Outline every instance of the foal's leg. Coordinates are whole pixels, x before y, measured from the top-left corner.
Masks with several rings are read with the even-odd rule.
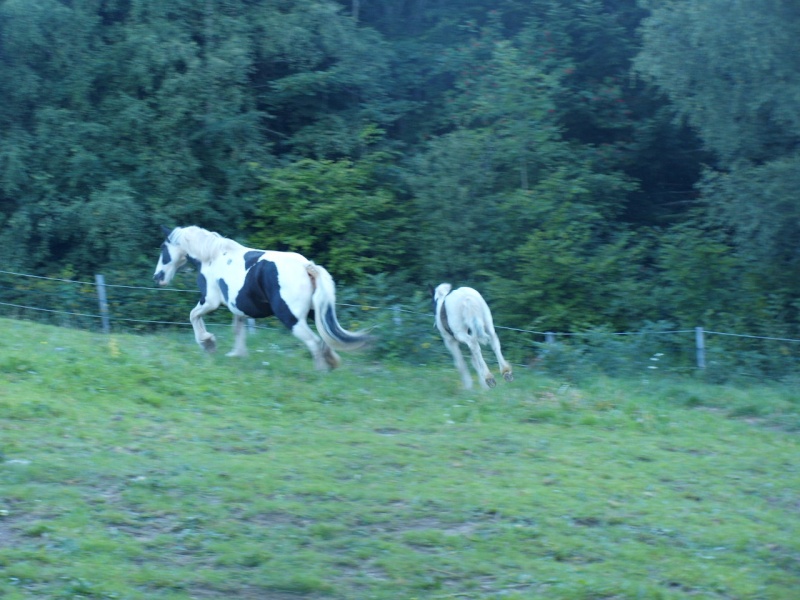
[[[316,369],[324,371],[338,367],[340,363],[340,359],[334,350],[324,343],[320,337],[314,333],[305,320],[300,320],[291,329],[292,333],[306,345],[310,351],[313,357]]]
[[[248,354],[246,346],[246,331],[244,327],[245,317],[234,315],[233,317],[234,339],[234,348],[225,356],[232,357],[244,357]]]
[[[485,388],[492,388],[496,386],[496,381],[483,358],[479,342],[472,336],[467,343],[471,354],[473,366],[478,374],[480,384]]]
[[[490,344],[497,358],[500,370],[503,376],[506,381],[513,381],[512,367],[504,358],[502,355],[499,339],[493,329],[490,334]]]
[[[207,314],[218,308],[219,304],[209,303],[206,299],[206,302],[197,304],[190,313],[190,321],[193,327],[197,343],[208,352],[214,352],[216,348],[215,336],[207,331],[202,317]]]
[[[459,343],[455,338],[445,335],[443,337],[443,341],[453,357],[455,365],[461,377],[463,385],[465,389],[471,389],[473,384],[472,379],[460,348]]]

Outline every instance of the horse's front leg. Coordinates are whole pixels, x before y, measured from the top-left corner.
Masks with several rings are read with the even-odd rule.
[[[233,318],[234,338],[234,348],[225,356],[232,357],[244,357],[248,354],[246,346],[246,331],[244,325],[246,318],[235,314]]]
[[[207,301],[198,304],[193,308],[190,314],[190,321],[193,327],[196,341],[202,348],[208,352],[215,352],[216,348],[216,340],[214,335],[207,331],[202,317],[216,309],[219,305],[213,305]]]

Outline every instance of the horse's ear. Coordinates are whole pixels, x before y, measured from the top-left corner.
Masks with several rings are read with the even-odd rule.
[[[172,229],[165,227],[167,226],[161,225],[161,229],[164,235],[164,236],[168,238],[172,231]]]

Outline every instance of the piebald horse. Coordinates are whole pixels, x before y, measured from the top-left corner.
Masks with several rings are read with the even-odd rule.
[[[274,315],[311,351],[317,370],[335,369],[341,362],[336,350],[353,350],[363,346],[372,338],[367,333],[346,331],[338,321],[335,309],[335,284],[327,270],[297,253],[259,250],[245,247],[237,242],[196,226],[169,228],[161,227],[167,239],[161,245],[160,256],[153,279],[162,286],[167,285],[183,265],[189,262],[196,267],[200,299],[189,315],[197,343],[208,352],[216,350],[215,336],[207,331],[202,317],[224,304],[234,314],[234,348],[226,356],[247,356],[245,323],[245,317],[260,318]],[[319,336],[308,325],[307,318],[312,310]]]
[[[453,290],[451,283],[441,283],[432,292],[436,326],[453,358],[465,388],[469,389],[474,385],[458,343],[466,344],[470,350],[473,366],[477,373],[481,386],[485,388],[495,387],[496,381],[482,356],[481,344],[490,344],[497,358],[502,375],[506,381],[513,381],[512,368],[502,355],[500,343],[495,331],[492,316],[487,304],[479,292],[469,287],[463,287]]]

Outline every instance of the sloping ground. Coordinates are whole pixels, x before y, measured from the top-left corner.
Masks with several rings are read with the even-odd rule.
[[[0,594],[7,598],[248,599],[549,598],[796,598],[800,583],[798,436],[798,392],[780,388],[735,389],[652,376],[637,381],[600,380],[578,387],[518,368],[515,381],[486,392],[460,392],[457,374],[446,359],[435,355],[428,366],[382,364],[369,355],[344,355],[345,366],[330,374],[315,373],[304,349],[288,334],[260,331],[250,339],[251,356],[243,360],[201,354],[188,331],[151,337],[111,336],[0,319]]]

